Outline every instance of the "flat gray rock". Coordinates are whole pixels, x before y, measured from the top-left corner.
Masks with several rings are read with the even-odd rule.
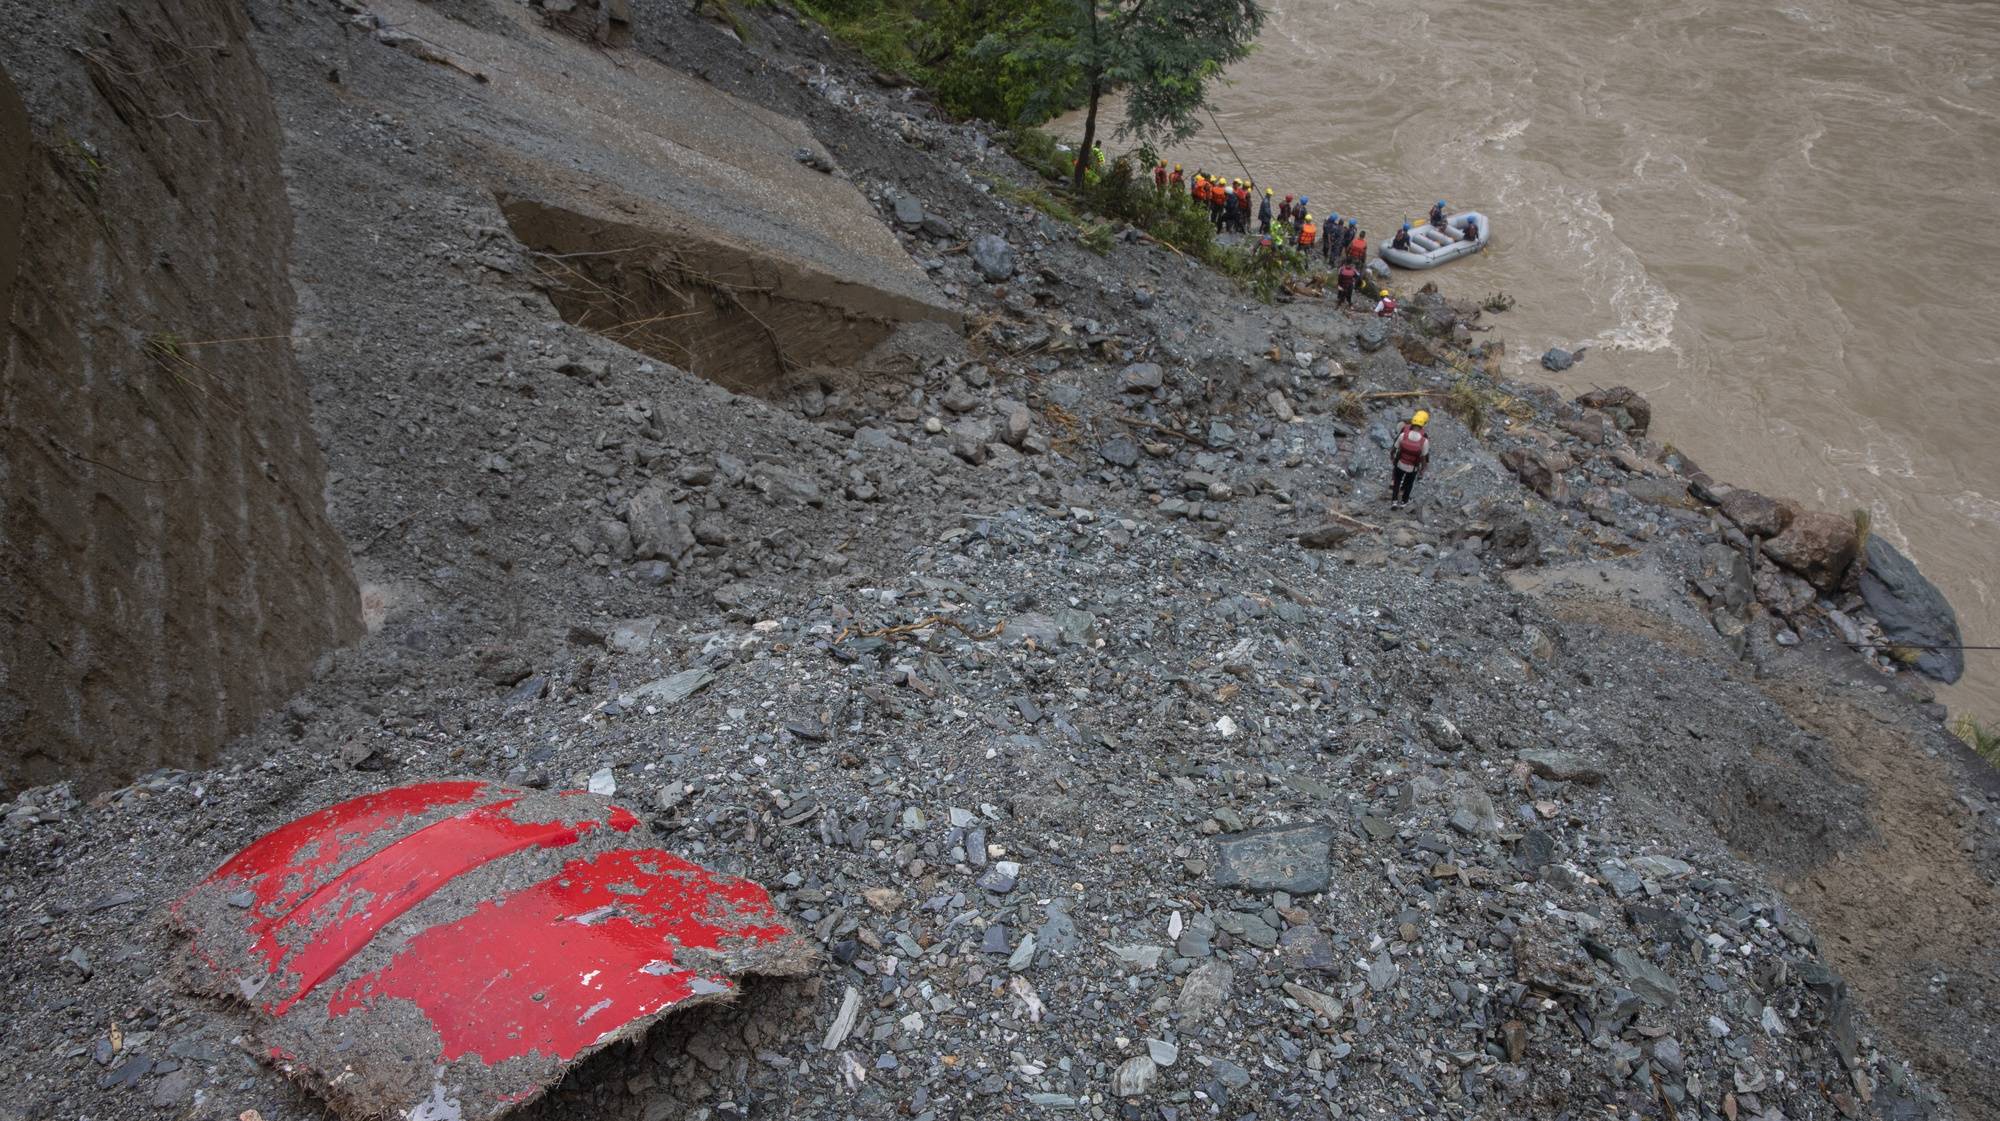
[[[1529,766],[1534,774],[1551,781],[1573,781],[1592,786],[1601,782],[1607,777],[1599,766],[1580,755],[1552,749],[1527,749],[1519,752],[1517,757]]]
[[[1214,878],[1217,885],[1242,887],[1254,891],[1284,891],[1297,896],[1322,891],[1330,878],[1330,847],[1334,834],[1331,826],[1309,823],[1255,830],[1220,840]]]

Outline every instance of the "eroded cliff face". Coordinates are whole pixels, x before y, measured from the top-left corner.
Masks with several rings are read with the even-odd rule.
[[[164,764],[193,764],[302,684],[319,654],[362,629],[347,548],[324,514],[324,470],[292,349],[293,296],[287,276],[291,221],[279,159],[279,129],[240,6],[225,0],[155,0],[133,4],[58,5],[12,13],[0,60],[20,98],[0,93],[0,301],[5,311],[5,363],[0,380],[0,728],[0,784],[12,786],[71,778],[90,784]]]

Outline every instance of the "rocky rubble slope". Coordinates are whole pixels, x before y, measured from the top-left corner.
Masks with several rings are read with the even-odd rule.
[[[1991,922],[2000,810],[1911,677],[1843,651],[1824,620],[1853,606],[1805,552],[1774,565],[1686,462],[1650,438],[1638,398],[1576,403],[1480,373],[1477,315],[1426,293],[1395,326],[1344,317],[1315,300],[1262,308],[1173,253],[1132,236],[1098,257],[1064,227],[992,189],[1027,177],[978,127],[938,121],[918,92],[880,84],[779,10],[757,19],[753,48],[671,4],[635,4],[637,47],[807,125],[971,326],[907,328],[850,369],[803,370],[762,397],[739,396],[562,322],[536,284],[491,197],[457,175],[450,119],[383,118],[370,90],[440,77],[436,64],[344,31],[336,6],[257,4],[259,47],[287,127],[305,348],[336,520],[353,545],[376,629],[209,772],[162,771],[83,804],[60,785],[23,793],[0,818],[9,980],[0,1003],[0,1115],[321,1117],[324,1107],[252,1057],[234,1010],[184,996],[161,908],[249,838],[340,796],[423,777],[470,774],[540,787],[608,786],[685,856],[763,881],[826,954],[813,977],[765,984],[588,1061],[528,1115],[651,1118],[755,1117],[1984,1117],[1998,1109]],[[1419,400],[1433,409],[1438,458],[1410,510],[1383,502],[1390,426]],[[339,86],[326,81],[328,43],[345,43]]]

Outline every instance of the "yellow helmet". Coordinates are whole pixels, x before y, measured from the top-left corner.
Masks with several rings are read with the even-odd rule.
[[[1264,194],[1267,196],[1272,196],[1274,192],[1271,188],[1266,188]]]
[[[1419,409],[1412,417],[1411,422],[1412,426],[1418,427],[1422,427],[1427,424],[1429,417],[1428,411]]]
[[[1175,163],[1174,166],[1174,170],[1178,171],[1181,170],[1182,165]]]

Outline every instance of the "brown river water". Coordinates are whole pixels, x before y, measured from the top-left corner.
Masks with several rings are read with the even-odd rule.
[[[1241,176],[1224,134],[1261,185],[1311,196],[1315,215],[1356,214],[1376,245],[1439,199],[1487,214],[1495,239],[1487,253],[1395,281],[1411,288],[1429,278],[1459,298],[1505,290],[1518,305],[1488,320],[1506,343],[1512,373],[1577,389],[1629,383],[1655,403],[1655,437],[1688,451],[1713,477],[1834,510],[1869,508],[1875,528],[1910,553],[1956,606],[1967,643],[2000,643],[2000,576],[1990,563],[2000,532],[2000,2],[1958,0],[1698,0],[1598,3],[1575,0],[1276,0],[1256,53],[1214,93],[1216,123],[1168,156],[1186,166]],[[1942,694],[1953,707],[2000,721],[2000,653],[1968,652],[1966,680]],[[1550,346],[1591,349],[1568,374],[1547,374],[1535,361]],[[1082,119],[1074,114],[1054,126],[1073,141]]]

